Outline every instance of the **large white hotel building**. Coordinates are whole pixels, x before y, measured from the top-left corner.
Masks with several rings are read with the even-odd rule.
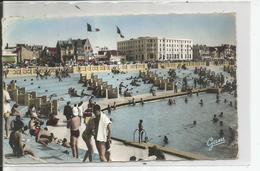
[[[193,58],[193,51],[192,49],[193,43],[191,39],[176,39],[168,38],[148,37],[138,37],[140,38],[117,42],[117,50],[123,53],[128,58],[133,59],[131,60],[146,61],[169,61],[192,60]]]

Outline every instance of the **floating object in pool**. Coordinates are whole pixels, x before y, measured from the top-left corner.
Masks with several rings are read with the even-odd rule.
[[[39,85],[38,88],[41,88]]]
[[[32,81],[31,85],[35,84],[33,83]]]
[[[48,90],[45,90],[45,92],[48,92]]]

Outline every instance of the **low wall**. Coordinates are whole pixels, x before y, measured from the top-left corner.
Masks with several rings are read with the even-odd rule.
[[[40,108],[41,112],[45,114],[46,117],[48,114],[52,114],[52,113],[56,115],[58,114],[58,109],[59,107],[58,100],[47,101],[47,96],[44,96],[38,97],[36,91],[26,92],[24,87],[21,88],[17,87],[15,83],[14,83],[10,85],[9,84],[7,90],[9,93],[12,100],[21,105],[28,106],[35,105],[36,109]]]
[[[36,76],[36,68],[19,68],[15,69],[9,68],[8,71],[9,71],[7,75],[7,77],[11,77],[28,76]],[[43,74],[45,70],[50,70],[50,74],[53,75],[55,75],[55,71],[58,69],[63,69],[63,67],[38,67],[38,68],[42,74]],[[70,72],[72,73],[72,68],[70,68],[69,71]]]
[[[166,69],[173,68],[175,69],[182,66],[183,65],[185,65],[187,68],[192,67],[201,67],[206,66],[206,62],[179,62],[177,63],[158,63],[157,66],[158,69]]]
[[[111,72],[112,68],[114,67],[120,70],[125,72],[130,71],[141,70],[145,70],[148,68],[147,64],[128,64],[124,65],[98,65],[80,66],[70,67],[69,70],[70,73],[80,73],[85,74],[90,73],[107,72]],[[182,66],[184,63],[187,68],[192,67],[201,67],[206,66],[206,62],[180,62],[176,63],[158,63],[155,68],[161,69],[165,68],[166,69],[173,68],[177,68],[178,66]],[[28,76],[36,76],[36,68],[19,68],[15,69],[9,68],[8,71],[9,71],[7,77],[11,77]],[[38,67],[38,69],[42,71],[41,73],[46,70],[46,69],[51,71],[51,75],[55,75],[55,70],[59,69],[63,69],[63,67]]]
[[[143,70],[147,69],[147,64],[129,64],[125,65],[116,65],[118,66],[110,65],[96,65],[98,66],[93,65],[87,66],[83,66],[73,67],[73,73],[80,73],[85,74],[90,73],[107,72],[111,72],[112,69],[115,68],[121,71],[125,71],[123,72],[130,71],[139,70]]]

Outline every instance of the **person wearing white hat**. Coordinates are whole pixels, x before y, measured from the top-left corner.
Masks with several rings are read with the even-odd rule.
[[[75,104],[72,110],[73,115],[71,119],[69,120],[68,124],[68,128],[70,128],[70,140],[72,151],[73,157],[74,157],[78,158],[79,154],[78,156],[78,139],[80,135],[79,126],[80,128],[80,118],[78,112],[77,104]]]

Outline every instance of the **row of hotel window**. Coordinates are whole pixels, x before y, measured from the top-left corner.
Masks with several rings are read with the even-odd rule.
[[[189,48],[190,49],[177,49],[179,48],[175,49],[166,49],[166,50],[163,48],[164,49],[160,48],[159,51],[165,51],[180,52],[182,51],[187,52],[185,51],[189,52],[193,51]],[[140,51],[138,52],[143,51],[146,49],[141,49],[131,50],[122,48],[121,51],[123,50],[127,51],[131,51],[129,52],[133,51],[137,52]],[[154,48],[147,48],[146,51],[155,51],[158,49]]]
[[[122,44],[117,45],[121,48],[133,48],[144,47],[144,45],[129,45],[129,44],[126,46]],[[187,48],[191,47],[191,45],[187,45],[183,44],[185,45],[181,44],[166,44],[166,47],[187,47]],[[157,45],[156,44],[152,45],[154,44],[147,44],[147,47],[157,47]],[[165,44],[159,44],[160,48],[161,46],[165,47]]]
[[[155,39],[151,40],[147,40],[149,41],[145,40],[134,40],[123,42],[119,42],[122,44],[130,44],[143,43],[152,42],[150,43],[155,42],[157,42],[157,40]],[[163,42],[174,43],[193,43],[189,40],[179,40],[165,39],[159,39],[159,42]]]
[[[166,57],[168,59],[177,59],[182,58],[180,59],[186,58],[184,59],[190,58],[191,60],[191,54],[169,54],[163,55],[165,54],[160,54],[160,58],[166,59],[164,58]]]
[[[160,42],[164,42],[175,43],[191,43],[191,41],[185,40],[172,40],[168,39],[164,40],[165,39],[160,39]]]

